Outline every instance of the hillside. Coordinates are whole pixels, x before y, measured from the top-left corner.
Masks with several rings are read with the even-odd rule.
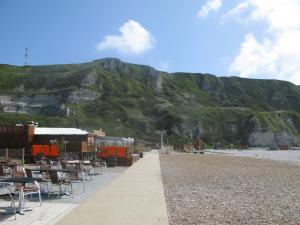
[[[135,136],[140,141],[149,143],[159,140],[154,130],[161,129],[167,130],[167,142],[174,143],[189,141],[199,136],[209,143],[231,143],[258,146],[265,146],[277,144],[299,143],[300,123],[300,87],[286,81],[245,79],[236,77],[218,77],[207,74],[176,73],[172,74],[158,71],[148,66],[125,63],[117,59],[103,59],[81,64],[18,67],[9,65],[0,65],[0,124],[10,124],[30,120],[38,120],[41,126],[74,126],[89,130],[103,128],[109,135]]]

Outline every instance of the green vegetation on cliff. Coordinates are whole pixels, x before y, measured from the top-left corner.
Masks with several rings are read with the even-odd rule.
[[[207,74],[176,73],[172,74],[157,71],[151,67],[125,63],[115,59],[101,59],[89,63],[62,65],[36,66],[20,67],[0,64],[0,124],[12,124],[29,120],[38,120],[41,126],[75,126],[89,130],[102,128],[110,135],[135,136],[138,140],[150,143],[158,139],[154,130],[161,129],[167,130],[167,139],[168,143],[185,142],[201,136],[207,143],[234,143],[256,145],[260,143],[251,141],[255,135],[268,134],[270,143],[299,143],[300,123],[300,87],[286,81],[245,79],[236,77],[218,77]],[[13,111],[20,113],[6,113]]]

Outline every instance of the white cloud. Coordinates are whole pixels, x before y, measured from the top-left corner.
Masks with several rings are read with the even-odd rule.
[[[153,47],[154,43],[154,39],[150,32],[144,28],[141,24],[133,20],[129,20],[119,28],[120,35],[109,35],[105,36],[103,41],[98,44],[97,48],[98,50],[115,49],[121,53],[126,54],[140,54],[145,52],[149,50]]]
[[[249,1],[245,1],[240,3],[228,12],[227,13],[225,16],[225,18],[232,18],[238,20],[240,22],[246,22],[247,18],[247,16],[241,19],[241,14],[246,13],[249,8]]]
[[[266,73],[270,74],[275,73],[276,69],[273,66],[273,62],[277,59],[272,57],[275,55],[269,53],[272,51],[272,44],[269,39],[264,40],[264,42],[260,43],[256,40],[255,36],[251,33],[250,33],[245,36],[245,40],[242,44],[240,52],[238,56],[236,56],[233,62],[230,67],[230,71],[238,71],[242,77],[246,77],[256,75],[262,75],[264,74],[259,74],[263,69],[265,74]]]
[[[203,18],[207,17],[209,13],[213,11],[217,11],[222,7],[223,1],[224,0],[207,0],[207,1],[201,8],[198,12],[198,16]]]
[[[241,45],[240,52],[234,59],[229,68],[229,71],[238,73],[244,77],[264,77],[270,79],[277,79],[288,80],[297,84],[300,84],[300,0],[287,0],[283,2],[282,0],[245,0],[227,13],[227,16],[250,22],[257,22],[262,21],[267,24],[267,28],[262,34],[263,36],[262,41],[258,41],[254,34],[250,33],[246,35],[244,41]]]
[[[260,21],[262,20],[267,22],[269,26],[270,31],[275,31],[293,29],[298,29],[300,26],[300,16],[299,12],[300,8],[300,4],[299,0],[262,0],[244,0],[227,13],[227,16],[244,20],[249,21]]]

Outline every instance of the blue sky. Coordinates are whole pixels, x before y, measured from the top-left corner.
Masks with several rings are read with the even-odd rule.
[[[300,40],[296,37],[300,36],[298,14],[300,15],[300,0],[284,0],[286,7],[282,7],[283,0],[176,0],[113,0],[108,1],[100,0],[53,0],[49,1],[31,0],[0,0],[0,41],[0,63],[22,65],[24,61],[24,50],[27,46],[29,50],[29,61],[31,65],[74,63],[90,61],[98,58],[115,57],[128,62],[150,65],[158,69],[173,72],[177,71],[209,73],[221,76],[227,76],[231,75],[254,78],[279,79],[288,80],[300,85],[300,65]],[[282,21],[277,18],[283,16],[288,17]]]

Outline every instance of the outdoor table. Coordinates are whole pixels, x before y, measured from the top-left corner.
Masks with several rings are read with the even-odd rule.
[[[22,165],[22,164],[14,162],[8,162],[4,164],[1,164],[7,168],[14,169],[19,166]]]
[[[15,162],[5,161],[1,161],[0,163],[1,165],[10,166],[15,166],[18,164]]]
[[[80,164],[89,165],[92,163],[88,160],[84,161],[75,160],[73,161],[67,161],[67,164]]]
[[[23,188],[26,183],[34,183],[41,179],[36,178],[20,177],[13,177],[11,178],[1,179],[0,182],[3,183],[18,183],[22,184],[20,188],[19,189],[19,203],[17,211],[19,214],[24,215],[23,209],[24,210],[23,204],[24,200],[24,193]]]
[[[32,171],[39,172],[43,172],[54,171],[67,173],[68,172],[72,172],[70,170],[64,169],[42,169],[34,168],[36,169],[31,169]]]
[[[45,173],[46,171],[46,173],[50,171],[55,171],[61,173],[71,173],[75,171],[71,171],[66,169],[40,169],[34,168],[36,169],[30,169],[34,172]]]

